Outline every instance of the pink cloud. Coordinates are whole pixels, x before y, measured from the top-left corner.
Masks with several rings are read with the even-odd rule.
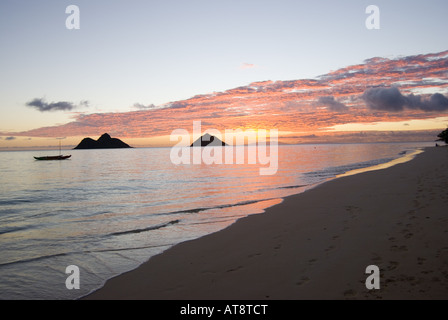
[[[448,115],[447,110],[430,111],[435,108],[404,108],[399,112],[371,109],[363,97],[364,92],[372,88],[387,88],[397,86],[401,95],[409,96],[412,90],[423,89],[429,94],[414,96],[414,100],[431,102],[431,95],[444,105],[446,99],[429,91],[436,90],[448,93],[448,51],[442,53],[387,59],[378,58],[367,60],[361,64],[340,69],[317,78],[285,81],[271,81],[255,82],[248,85],[210,94],[197,95],[189,99],[167,103],[163,108],[143,107],[136,111],[115,113],[73,114],[76,118],[71,122],[63,125],[42,128],[21,132],[6,132],[0,135],[7,136],[47,137],[99,135],[105,132],[124,138],[151,137],[169,135],[174,129],[183,128],[190,130],[193,120],[201,120],[208,123],[210,128],[221,130],[252,127],[266,129],[275,128],[281,131],[298,132],[311,136],[324,128],[347,123],[364,123],[384,121],[406,121],[414,119],[426,119]],[[253,64],[245,63],[240,67],[245,69],[256,68]]]
[[[258,67],[254,64],[248,63],[242,63],[244,64],[240,65],[240,69],[252,69]]]

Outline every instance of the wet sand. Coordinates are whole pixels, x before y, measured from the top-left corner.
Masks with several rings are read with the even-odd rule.
[[[108,281],[104,286],[84,299],[278,299],[286,300],[299,299],[448,299],[448,147],[428,148],[411,161],[382,170],[372,171],[331,180],[303,193],[285,198],[283,202],[267,209],[265,213],[249,216],[218,232],[176,245],[133,270]],[[365,283],[368,276],[365,268],[370,265],[377,265],[380,271],[380,289],[367,289]]]

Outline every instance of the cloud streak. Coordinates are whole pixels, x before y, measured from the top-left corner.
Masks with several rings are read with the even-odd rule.
[[[143,110],[148,110],[157,109],[157,107],[153,104],[148,105],[144,105],[139,103],[135,103],[133,106],[134,109]]]
[[[256,65],[255,64],[247,63],[242,63],[244,64],[240,65],[240,69],[251,69],[256,68]]]
[[[44,98],[36,98],[31,101],[26,103],[26,106],[33,108],[41,112],[56,111],[70,111],[75,109],[81,106],[86,107],[88,107],[88,101],[81,101],[79,105],[70,102],[64,101],[47,103]]]

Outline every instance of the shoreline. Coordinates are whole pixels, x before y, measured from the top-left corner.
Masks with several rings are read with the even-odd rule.
[[[448,236],[447,218],[442,213],[448,205],[445,189],[446,185],[448,148],[428,148],[410,161],[385,169],[365,172],[329,180],[301,193],[285,197],[281,203],[267,208],[263,214],[250,215],[217,232],[178,244],[142,264],[138,268],[108,280],[103,287],[80,299],[316,299],[448,299],[448,250],[439,239]],[[372,263],[380,268],[381,290],[366,290],[365,285],[365,268]],[[431,198],[432,202],[422,205],[425,198]],[[432,180],[425,179],[432,174]]]

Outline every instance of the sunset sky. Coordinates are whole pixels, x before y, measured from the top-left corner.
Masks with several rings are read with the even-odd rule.
[[[152,146],[169,145],[169,134],[176,129],[192,130],[193,121],[202,120],[202,129],[279,129],[281,142],[288,143],[406,141],[431,141],[435,134],[448,126],[448,71],[447,18],[448,4],[447,0],[409,1],[400,0],[388,1],[297,1],[229,0],[167,1],[129,0],[61,1],[1,0],[0,8],[0,150],[12,150],[55,147],[59,138],[66,147],[74,146],[84,137],[96,138],[106,132],[134,146]],[[373,3],[380,9],[380,30],[366,28],[366,8]],[[66,7],[74,4],[80,9],[80,29],[68,30]]]

